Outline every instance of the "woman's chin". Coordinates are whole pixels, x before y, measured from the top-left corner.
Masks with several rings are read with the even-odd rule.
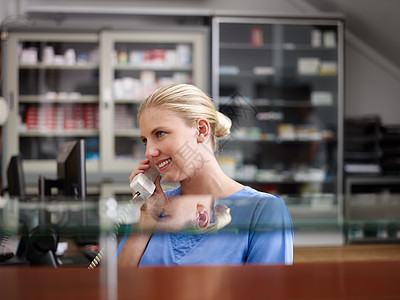
[[[186,178],[184,178],[177,176],[163,176],[163,181],[167,183],[178,183],[182,182],[186,180]]]
[[[173,176],[167,175],[163,175],[163,181],[165,181],[167,183],[171,183],[178,182],[178,180]]]
[[[175,169],[171,169],[166,172],[161,172],[164,182],[171,183],[184,181],[188,179],[188,177],[186,174],[182,174],[182,171],[180,170],[176,171]]]

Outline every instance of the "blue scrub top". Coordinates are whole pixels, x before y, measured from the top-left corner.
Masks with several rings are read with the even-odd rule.
[[[216,265],[223,264],[227,265],[248,263],[259,264],[293,264],[293,229],[291,217],[283,200],[270,194],[260,192],[246,186],[241,190],[226,198],[217,200],[217,204],[223,204],[230,208],[230,213],[232,217],[230,224],[217,232],[197,234],[183,233],[157,233],[153,234],[140,261],[140,265]],[[167,196],[173,196],[180,195],[180,187],[166,193]],[[128,236],[125,236],[119,247],[120,252]]]

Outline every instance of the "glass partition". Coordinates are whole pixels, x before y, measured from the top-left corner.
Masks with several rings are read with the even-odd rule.
[[[226,249],[236,249],[234,253],[240,253],[244,236],[246,241],[261,239],[266,235],[274,238],[266,240],[278,242],[289,247],[293,247],[307,245],[343,245],[347,243],[391,243],[400,241],[400,209],[398,196],[387,195],[383,197],[352,197],[346,200],[347,205],[343,208],[343,197],[335,197],[315,196],[307,198],[291,197],[278,198],[273,196],[267,199],[255,200],[228,197],[222,200],[214,200],[206,196],[190,196],[170,198],[164,203],[148,203],[145,210],[142,206],[143,202],[133,200],[127,197],[74,201],[67,199],[32,199],[0,198],[0,219],[1,251],[3,258],[7,253],[15,256],[7,262],[14,264],[53,264],[58,267],[69,266],[89,267],[92,260],[103,250],[102,256],[107,255],[105,248],[114,255],[108,260],[115,261],[116,247],[120,253],[129,237],[146,233],[153,233],[151,238],[158,243],[149,246],[174,243],[177,249],[183,248],[182,239],[196,245],[204,238],[216,242],[209,245],[210,249],[205,252],[221,250],[218,245],[225,245]],[[281,207],[288,207],[289,214],[279,215],[274,208]],[[273,243],[262,243],[267,252],[277,248]],[[206,264],[219,263],[222,261],[212,258]],[[138,229],[137,223],[151,225]],[[145,224],[141,218],[148,218]],[[26,256],[33,251],[34,256]],[[101,258],[94,267],[101,262]]]

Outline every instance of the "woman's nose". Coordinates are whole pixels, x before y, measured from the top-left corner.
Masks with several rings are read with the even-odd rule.
[[[160,152],[157,148],[152,145],[150,144],[152,143],[147,143],[146,146],[145,156],[149,159],[159,156]]]

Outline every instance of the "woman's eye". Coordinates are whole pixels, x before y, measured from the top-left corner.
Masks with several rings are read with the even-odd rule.
[[[143,141],[142,142],[146,145],[147,143],[147,139],[145,138],[141,140]]]
[[[157,137],[161,137],[166,134],[165,133],[164,131],[157,131],[156,134]]]

